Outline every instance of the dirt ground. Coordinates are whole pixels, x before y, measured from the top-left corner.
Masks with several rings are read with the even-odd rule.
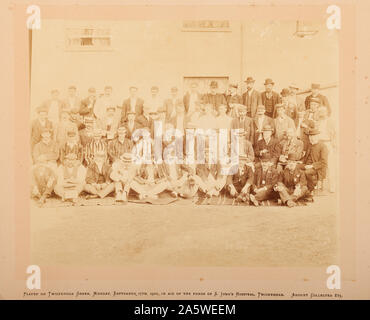
[[[212,206],[176,203],[165,206],[133,203],[117,206],[93,206],[46,208],[31,207],[31,242],[32,262],[38,265],[111,265],[146,265],[191,266],[233,266],[260,267],[285,266],[289,267],[306,266],[326,266],[336,263],[338,249],[336,196],[332,194],[327,196],[316,197],[314,203],[294,208],[276,207]]]

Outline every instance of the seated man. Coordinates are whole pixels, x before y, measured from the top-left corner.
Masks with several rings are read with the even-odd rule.
[[[280,146],[281,152],[279,159],[278,165],[277,167],[279,172],[281,172],[286,164],[287,164],[288,155],[291,154],[295,154],[297,158],[297,160],[301,160],[304,155],[303,147],[303,143],[302,141],[297,139],[295,135],[295,130],[290,128],[289,128],[284,135],[280,142]]]
[[[194,197],[198,190],[198,186],[195,182],[194,177],[195,172],[190,165],[183,164],[169,163],[164,163],[161,165],[166,176],[168,181],[168,190],[171,191],[171,195],[175,197],[190,198]]]
[[[110,177],[114,184],[115,193],[117,202],[127,202],[129,191],[130,193],[131,185],[136,173],[136,165],[132,161],[132,157],[131,153],[122,153],[120,157],[113,162]]]
[[[250,197],[249,199],[250,189],[253,184],[254,180],[254,174],[255,168],[254,170],[253,160],[248,157],[244,155],[239,155],[239,161],[238,172],[233,175],[229,175],[227,179],[227,188],[232,198],[236,198],[238,202],[239,201],[249,203]]]
[[[304,159],[305,166],[304,167],[307,180],[307,186],[312,196],[314,189],[317,189],[319,193],[322,192],[323,185],[323,181],[326,177],[326,173],[328,164],[328,150],[325,144],[319,140],[320,138],[320,131],[315,128],[311,129],[307,131],[308,136],[309,134],[310,145],[306,155]]]
[[[255,155],[256,159],[261,159],[262,155],[266,154],[267,155],[268,155],[271,162],[275,165],[280,156],[281,150],[281,148],[278,139],[272,136],[273,132],[274,129],[269,125],[265,125],[263,129],[263,137],[262,139],[257,141],[255,147]]]
[[[139,194],[139,199],[143,199],[148,198],[153,199],[157,199],[159,194],[168,188],[168,182],[162,170],[155,164],[142,164],[137,172],[137,173],[131,184],[132,189]]]
[[[89,117],[85,117],[84,120],[84,125],[83,123],[84,128],[79,131],[80,139],[80,141],[83,147],[84,147],[90,142],[93,140],[94,132],[95,121],[93,118]]]
[[[48,129],[43,129],[41,136],[42,137],[41,141],[37,143],[34,147],[33,152],[33,160],[35,164],[42,163],[50,167],[54,172],[57,168],[57,161],[59,157],[59,151],[56,142],[52,140],[51,135],[52,137],[52,132]]]
[[[107,145],[106,140],[102,138],[103,132],[100,128],[95,128],[93,132],[93,139],[88,143],[86,145],[84,149],[84,160],[86,164],[86,166],[89,166],[93,161],[94,154],[96,149],[103,150],[107,155]]]
[[[73,153],[75,153],[79,161],[82,162],[83,158],[83,148],[79,141],[76,130],[72,127],[67,129],[67,139],[64,145],[63,144],[60,150],[60,162],[63,163],[65,159],[66,154]]]
[[[86,177],[85,181],[86,181],[85,189],[84,190],[89,193],[94,197],[104,198],[115,190],[113,182],[110,178],[111,168],[107,161],[107,153],[103,150],[95,150],[94,155],[94,160],[87,169]]]
[[[75,204],[79,204],[79,197],[80,193],[84,190],[86,173],[86,169],[77,158],[76,154],[72,153],[68,153],[65,157],[64,163],[59,166],[56,173],[57,177],[57,182],[54,188],[55,194],[61,197],[62,201],[71,200]]]
[[[115,138],[117,130],[119,125],[120,119],[115,106],[109,106],[106,108],[106,112],[103,117],[98,119],[97,122],[97,126],[102,129],[103,133],[103,137],[110,141]]]
[[[119,126],[117,133],[118,133],[118,137],[108,143],[108,152],[109,160],[113,163],[120,158],[123,154],[127,153],[131,153],[131,152],[133,148],[133,142],[129,139],[127,137],[127,131],[126,127],[122,126],[120,128]]]
[[[273,165],[273,163],[271,159],[268,155],[264,153],[260,158],[260,166],[256,167],[254,184],[251,190],[250,199],[252,203],[256,206],[258,206],[260,201],[274,199],[278,196],[277,195],[274,189],[277,183],[278,179],[278,174],[277,170]]]
[[[222,173],[222,167],[220,163],[210,163],[209,158],[209,149],[205,149],[205,164],[198,164],[196,168],[196,174],[194,177],[195,181],[198,185],[200,190],[205,193],[207,198],[211,198],[213,196],[219,196],[220,192],[226,184],[227,175]]]
[[[37,199],[39,204],[39,205],[43,205],[48,197],[50,197],[56,183],[56,176],[52,169],[42,163],[38,163],[40,164],[35,165],[32,171],[31,183],[32,189],[32,198]]]
[[[292,207],[296,206],[296,202],[307,194],[307,190],[308,192],[306,177],[304,171],[300,169],[297,165],[298,155],[290,153],[287,159],[287,163],[286,167],[279,177],[277,185],[275,189],[279,194],[282,203],[287,205],[288,207]]]

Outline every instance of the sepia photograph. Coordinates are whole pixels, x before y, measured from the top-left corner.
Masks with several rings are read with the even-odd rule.
[[[339,30],[328,29],[326,20],[302,20],[297,16],[290,19],[200,20],[122,20],[42,19],[42,28],[29,30],[30,146],[30,242],[32,263],[37,265],[94,266],[139,266],[152,265],[180,267],[316,267],[338,264],[339,240],[338,143],[339,125]]]

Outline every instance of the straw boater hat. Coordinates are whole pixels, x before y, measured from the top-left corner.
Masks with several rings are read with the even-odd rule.
[[[299,157],[297,153],[290,153],[288,156],[287,161],[290,162],[295,162],[299,161]]]
[[[320,130],[316,128],[312,128],[308,130],[307,129],[307,134],[310,135],[316,135],[320,134]]]
[[[275,107],[276,111],[278,109],[284,108],[286,106],[284,104],[278,103],[280,104],[276,104]]]
[[[267,124],[263,127],[262,131],[264,131],[262,132],[269,131],[273,132],[275,130],[270,126],[272,125]]]
[[[264,110],[265,112],[265,106],[261,104],[262,105],[258,105],[257,107],[257,111],[260,110]]]
[[[124,153],[120,156],[120,160],[124,163],[131,163],[133,158],[131,153]]]
[[[127,131],[126,127],[122,126],[121,126],[117,129],[117,133],[119,134],[122,133],[126,133]]]

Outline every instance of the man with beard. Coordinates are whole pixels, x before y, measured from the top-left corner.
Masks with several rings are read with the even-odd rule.
[[[256,167],[254,184],[251,190],[250,197],[250,201],[256,206],[260,205],[260,201],[276,199],[278,195],[274,189],[278,181],[279,175],[273,164],[270,157],[265,153],[260,157],[260,165]]]
[[[265,91],[261,93],[261,100],[263,105],[265,106],[266,112],[265,111],[266,116],[273,118],[275,113],[275,105],[281,103],[281,98],[277,92],[273,91],[274,82],[270,78],[266,79],[264,83],[265,87]]]
[[[253,162],[254,159],[249,157],[245,155],[240,155],[239,160],[238,171],[233,175],[229,175],[227,179],[227,189],[229,192],[230,196],[238,201],[243,202],[249,204],[250,198],[250,189],[253,184],[254,180],[254,174],[255,170]]]
[[[218,114],[218,110],[219,106],[223,104],[225,105],[226,104],[226,100],[224,95],[219,93],[218,90],[218,82],[216,81],[211,81],[210,86],[210,92],[204,95],[202,100],[204,104],[211,104],[213,107],[213,114],[216,116]]]
[[[257,110],[257,106],[262,104],[261,93],[254,89],[255,80],[251,77],[246,77],[248,78],[244,81],[246,82],[247,91],[243,93],[242,100],[243,98],[243,103],[247,108],[247,116],[253,118],[255,117]]]
[[[262,139],[263,135],[263,129],[266,125],[270,125],[273,129],[274,123],[273,119],[265,115],[265,106],[260,104],[257,108],[256,115],[253,119],[253,128],[254,136],[252,142],[254,146],[255,146],[258,141]]]
[[[293,207],[297,205],[297,201],[305,196],[306,196],[308,190],[307,185],[306,176],[303,170],[300,169],[297,165],[297,160],[299,160],[296,154],[290,153],[287,159],[287,164],[285,168],[281,173],[278,180],[277,186],[275,187],[275,191],[277,191],[283,204],[287,205],[289,207]]]
[[[236,106],[239,104],[243,104],[243,98],[237,92],[238,88],[238,84],[234,83],[230,83],[228,88],[228,92],[225,93],[225,97],[227,105],[227,113],[232,117],[237,117],[237,113]]]
[[[306,110],[310,108],[310,103],[313,97],[314,98],[319,99],[319,104],[326,107],[328,112],[327,112],[329,117],[331,113],[331,108],[328,101],[327,97],[321,94],[320,93],[320,85],[315,83],[314,82],[311,86],[311,94],[306,97],[305,102],[305,106]]]

